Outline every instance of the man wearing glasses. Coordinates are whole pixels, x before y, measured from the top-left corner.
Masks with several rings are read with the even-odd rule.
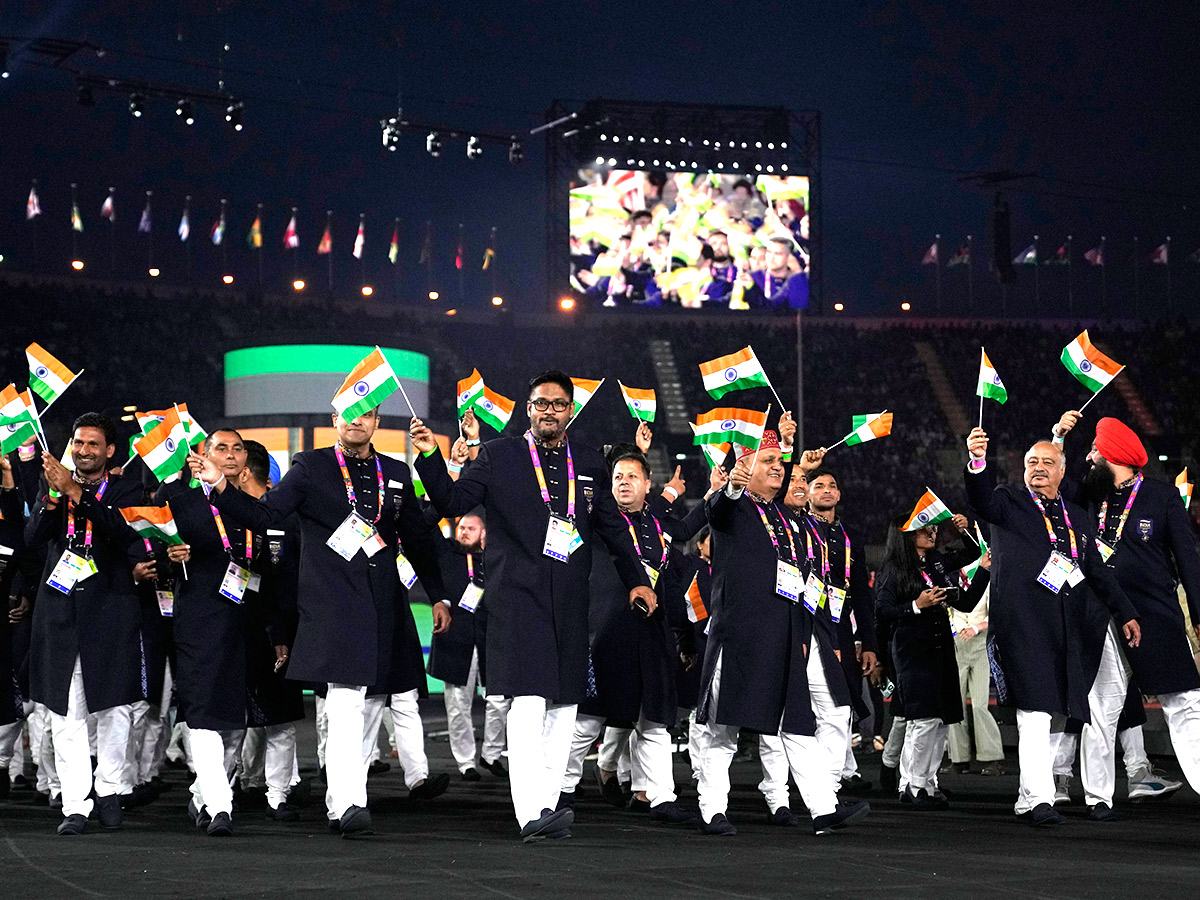
[[[568,758],[577,709],[587,690],[589,581],[593,539],[600,536],[611,553],[632,605],[649,615],[657,606],[654,592],[628,537],[628,529],[611,494],[605,461],[597,451],[569,443],[565,432],[573,411],[573,383],[563,372],[547,371],[531,380],[527,405],[529,429],[520,437],[503,437],[485,444],[457,482],[451,480],[432,434],[420,419],[413,418],[409,434],[420,456],[415,463],[431,502],[444,517],[459,516],[483,505],[489,526],[486,553],[488,618],[487,647],[489,690],[513,699],[507,726],[511,793],[523,841],[569,837],[573,811],[555,809]]]

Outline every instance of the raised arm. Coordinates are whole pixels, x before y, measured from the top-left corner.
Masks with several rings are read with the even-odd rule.
[[[965,470],[965,485],[970,505],[982,520],[995,524],[1002,524],[1007,521],[1011,513],[1011,500],[1004,493],[996,491],[995,479],[991,469],[986,465],[986,455],[988,440],[986,433],[980,428],[975,428],[967,438],[967,447],[970,458]]]
[[[410,437],[419,455],[413,462],[431,502],[442,516],[453,517],[463,515],[486,501],[487,487],[490,480],[490,455],[486,446],[480,447],[478,456],[462,472],[457,481],[451,479],[442,456],[431,431],[421,420],[414,417],[410,423]]]

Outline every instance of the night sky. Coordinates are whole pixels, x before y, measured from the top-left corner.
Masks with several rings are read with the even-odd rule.
[[[379,2],[6,2],[0,10],[0,34],[91,41],[110,52],[79,54],[63,65],[97,74],[216,93],[223,42],[226,89],[245,103],[245,131],[234,134],[217,109],[201,108],[191,129],[177,121],[172,100],[150,98],[144,118],[129,116],[127,95],[97,91],[95,108],[77,106],[72,77],[14,46],[0,91],[5,165],[0,173],[0,246],[6,269],[70,272],[70,182],[77,182],[85,230],[79,248],[92,276],[110,273],[108,226],[98,215],[109,184],[117,187],[118,275],[144,278],[149,242],[135,231],[147,188],[154,191],[154,253],[167,281],[182,280],[186,263],[175,232],[185,194],[192,194],[192,251],[197,281],[216,284],[223,263],[207,236],[223,196],[230,200],[228,262],[242,285],[257,281],[257,261],[245,241],[258,201],[264,205],[265,275],[268,289],[281,290],[292,280],[293,262],[281,245],[291,205],[299,208],[299,274],[315,285],[325,280],[325,261],[314,254],[328,208],[334,210],[335,276],[340,290],[353,290],[364,279],[391,294],[394,274],[385,258],[395,216],[403,220],[399,285],[405,301],[425,303],[426,278],[418,263],[423,222],[433,222],[436,288],[447,298],[459,297],[454,257],[459,222],[466,226],[467,295],[476,304],[492,294],[490,278],[479,271],[489,227],[499,228],[498,290],[520,309],[539,310],[545,303],[545,149],[529,132],[554,98],[579,103],[591,97],[758,105],[821,110],[824,127],[824,284],[827,308],[839,300],[853,314],[897,314],[902,300],[933,314],[933,270],[919,262],[937,232],[945,261],[970,233],[975,237],[975,309],[967,308],[964,270],[943,273],[946,310],[998,313],[1001,294],[988,272],[992,188],[959,178],[979,171],[1006,170],[1031,176],[1008,184],[1014,255],[1038,236],[1045,257],[1073,234],[1075,312],[1131,314],[1134,310],[1134,235],[1138,236],[1140,314],[1165,312],[1167,270],[1149,263],[1150,252],[1170,235],[1173,309],[1188,309],[1199,285],[1197,199],[1197,16],[1194,4],[796,3],[557,3],[452,4],[441,10]],[[395,154],[382,149],[378,119],[394,114],[399,86],[405,116],[525,138],[525,162],[510,167],[504,146],[488,144],[481,159],[467,161],[463,141],[447,141],[440,160],[425,154],[423,134],[405,134]],[[1067,271],[1040,269],[1041,314],[1066,314]],[[1033,270],[1022,269],[1005,310],[1026,316],[1035,312]],[[1100,276],[1082,257],[1107,234],[1108,311],[1100,308]],[[44,214],[33,228],[24,220],[24,200],[36,176]],[[367,214],[366,270],[350,255],[360,211]]]

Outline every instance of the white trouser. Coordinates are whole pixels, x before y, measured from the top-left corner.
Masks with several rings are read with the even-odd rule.
[[[1051,743],[1052,715],[1048,712],[1017,709],[1019,779],[1019,791],[1014,810],[1018,815],[1031,811],[1037,806],[1043,804],[1053,805],[1055,794],[1053,771],[1055,753]]]
[[[23,721],[19,720],[12,723],[0,726],[0,771],[7,770],[14,760],[15,752],[22,730]]]
[[[1178,761],[1189,784],[1195,790],[1200,790],[1200,688],[1181,692],[1162,693],[1158,695]]]
[[[543,810],[556,808],[570,751],[577,709],[576,704],[552,704],[540,696],[526,695],[512,698],[507,721],[510,786],[516,819],[521,827],[541,817]]]
[[[1115,783],[1115,751],[1118,719],[1124,706],[1129,684],[1130,668],[1120,647],[1115,624],[1110,620],[1105,638],[1099,667],[1088,696],[1090,717],[1091,721],[1083,726],[1080,743],[1081,774],[1087,806],[1091,807],[1101,803],[1112,806]]]
[[[851,746],[851,706],[837,706],[828,685],[821,657],[818,639],[814,636],[811,640],[806,669],[812,708],[816,722],[816,739],[829,761],[828,768],[831,778],[831,788],[836,793],[840,787],[841,780],[857,774],[857,766]]]
[[[327,738],[325,746],[325,762],[327,777],[326,801],[328,819],[339,820],[351,806],[367,807],[367,770],[371,744],[375,744],[382,715],[383,697],[367,700],[365,686],[329,683],[323,708],[327,721]]]
[[[1057,732],[1052,732],[1050,736],[1050,749],[1053,757],[1052,772],[1054,776],[1072,776],[1074,765],[1079,743],[1079,735],[1073,733]]]
[[[923,789],[932,795],[937,789],[937,770],[945,751],[947,728],[944,722],[938,718],[908,719],[900,764],[901,777],[913,793]]]
[[[474,650],[465,685],[444,684],[443,698],[447,717],[447,725],[450,748],[461,773],[475,767],[477,750],[472,710],[475,697],[478,672],[478,652]]]
[[[597,765],[602,770],[616,773],[619,784],[631,781],[632,763],[630,749],[630,741],[633,730],[629,728],[610,727],[605,729],[603,739],[598,750]]]
[[[296,730],[295,723],[289,723],[267,726],[263,763],[267,793],[268,804],[273,810],[286,801],[289,790],[300,781],[296,748]]]
[[[405,784],[410,790],[425,780],[429,773],[429,766],[424,745],[423,725],[418,706],[418,691],[414,689],[410,691],[390,695],[390,711],[393,724],[399,763],[404,772]]]
[[[1140,773],[1150,771],[1151,765],[1145,749],[1143,726],[1139,725],[1119,731],[1118,739],[1122,748],[1123,760],[1127,775],[1131,779],[1135,779]]]
[[[836,809],[836,795],[831,778],[832,768],[828,752],[820,745],[818,738],[782,732],[780,736],[792,775],[810,815],[814,818],[831,813]],[[729,767],[737,750],[738,727],[721,725],[710,720],[703,728],[701,774],[699,784],[700,811],[705,823],[710,822],[715,815],[725,813],[728,807],[729,781]],[[710,718],[715,717],[718,706],[722,658],[718,655],[709,695]],[[821,702],[814,697],[814,706]]]
[[[947,727],[951,762],[968,763],[972,759],[969,727],[965,717],[968,694],[971,700],[970,710],[974,727],[975,743],[975,758],[981,762],[1001,761],[1004,756],[999,728],[989,708],[990,686],[990,669],[986,649],[986,632],[981,632],[968,639],[954,638],[958,669],[960,696],[964,711],[964,720]]]
[[[87,798],[93,787],[90,742],[88,736],[88,710],[80,661],[77,657],[69,691],[67,712],[65,716],[51,712],[51,724],[56,766],[62,787],[64,817],[76,814],[89,816],[93,802]],[[96,797],[125,794],[132,790],[132,785],[127,783],[125,761],[130,721],[130,705],[121,705],[95,713],[97,737],[97,761],[94,786]]]
[[[630,740],[632,792],[644,792],[652,808],[675,800],[672,758],[673,753],[671,737],[665,725],[648,720],[643,713],[639,718]]]
[[[242,744],[237,776],[243,791],[252,788],[266,788],[265,766],[266,728],[259,726],[247,727]]]
[[[784,749],[782,737],[778,734],[773,735],[761,734],[759,738],[759,758],[763,777],[758,786],[767,804],[769,810],[772,814],[782,807],[790,807],[789,770],[786,753]],[[692,766],[696,766],[695,757]]]
[[[693,709],[689,715],[688,742],[688,750],[693,779],[698,781],[702,756],[700,735],[703,727],[695,721],[695,713]]]
[[[482,745],[479,758],[488,763],[495,763],[502,757],[505,746],[505,735],[507,719],[512,700],[501,695],[488,694],[484,691],[485,713]]]
[[[577,714],[574,725],[569,753],[560,792],[573,794],[582,778],[585,760],[590,751],[594,747],[603,727],[605,719],[597,716]]]
[[[58,775],[52,728],[53,715],[47,707],[40,703],[36,703],[30,717],[31,752],[38,764],[37,791],[47,793],[52,797],[61,795],[61,782]],[[36,750],[33,749],[36,738]]]
[[[887,737],[881,759],[883,765],[894,769],[899,767],[905,741],[907,722],[903,717],[893,716],[888,737]],[[900,789],[902,794],[905,786],[901,784]]]
[[[317,752],[319,767],[326,767],[326,749],[329,731],[328,726],[328,719],[325,707],[325,698],[319,696],[315,697],[315,723],[317,738]]]
[[[214,817],[221,812],[232,815],[232,781],[240,753],[245,729],[227,730],[193,728],[189,729],[190,744],[195,774],[190,790],[197,809],[206,809],[209,815]]]
[[[844,743],[839,749],[839,773],[839,783],[842,778],[851,778],[859,773],[857,760],[853,751],[853,734],[847,721],[847,731]]]
[[[150,705],[148,701],[143,700],[130,704],[130,727],[125,751],[126,781],[133,785],[138,785],[142,783],[139,777],[139,764],[142,745],[144,741]]]
[[[136,785],[148,783],[159,774],[166,750],[169,732],[170,700],[172,689],[172,675],[169,663],[165,663],[163,690],[161,696],[151,701],[145,701],[134,704],[132,713],[129,763],[132,783]]]

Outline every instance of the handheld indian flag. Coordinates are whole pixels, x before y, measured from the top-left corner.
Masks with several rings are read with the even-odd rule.
[[[968,582],[972,581],[980,568],[983,560],[988,552],[988,546],[979,529],[978,523],[975,524],[976,542],[980,551],[979,556],[974,562],[962,567],[961,572],[968,580]]]
[[[628,388],[618,380],[618,384],[631,415],[637,420],[649,422],[653,422],[656,415],[656,399],[654,390],[644,390],[633,388]]]
[[[719,399],[727,393],[732,391],[756,387],[771,387],[770,381],[751,347],[747,347],[738,352],[703,363],[699,366],[705,390],[715,399]]]
[[[29,390],[18,392],[15,386],[11,384],[0,392],[0,454],[7,454],[18,447],[31,437],[37,437],[39,433],[36,417],[30,408],[32,401]]]
[[[852,417],[852,432],[828,449],[832,449],[844,442],[847,446],[852,446],[890,435],[893,422],[893,414],[886,411],[880,413],[872,414],[856,415]]]
[[[757,449],[764,433],[767,415],[765,412],[735,408],[717,408],[698,417],[694,427],[694,445],[717,444],[731,442],[750,448]]]
[[[728,442],[718,443],[720,444],[706,443],[699,444],[703,454],[709,465],[710,470],[723,466],[727,457],[732,444]],[[697,429],[694,423],[689,422],[689,426],[695,435]]]
[[[400,387],[398,378],[378,347],[377,347],[348,374],[331,402],[338,416],[348,422],[379,406]]]
[[[144,539],[157,539],[169,545],[180,545],[184,543],[178,532],[169,503],[161,507],[133,507],[123,508],[119,511],[128,524]]]
[[[483,394],[485,387],[483,379],[477,369],[473,369],[471,374],[467,378],[461,379],[457,382],[457,404],[458,416],[460,420],[476,401]]]
[[[191,415],[185,403],[175,404],[172,408],[178,415],[188,434],[188,446],[194,447],[204,441],[208,437],[207,433]],[[155,411],[139,411],[135,413],[135,418],[143,435],[148,434],[155,426],[166,418],[168,410],[157,410]]]
[[[573,384],[574,410],[572,417],[577,417],[599,388],[603,384],[605,379],[595,380],[583,378],[570,377]]]
[[[72,372],[55,357],[37,343],[32,343],[27,347],[26,352],[29,368],[29,388],[46,402],[49,407],[79,375]]]
[[[698,623],[708,618],[708,613],[702,599],[698,583],[698,574],[694,574],[692,581],[686,593],[687,603],[687,612],[688,620],[693,623]]]
[[[951,519],[953,515],[946,506],[928,487],[914,508],[907,522],[901,527],[901,531],[910,532]]]
[[[156,425],[146,434],[134,442],[134,450],[152,472],[161,481],[179,472],[186,462],[189,446],[187,442],[188,433],[178,413],[174,408],[165,411],[164,419]]]
[[[502,432],[510,419],[515,407],[514,401],[508,399],[484,386],[481,394],[474,404],[475,413],[482,420],[494,428],[498,432]]]
[[[1123,370],[1124,366],[1116,362],[1099,351],[1091,342],[1087,330],[1085,330],[1065,347],[1060,358],[1062,363],[1077,380],[1094,393],[1088,402]]]
[[[1186,466],[1177,477],[1175,483],[1186,509],[1190,507],[1190,502],[1192,497],[1193,485],[1188,482],[1188,472]]]
[[[992,365],[984,349],[981,347],[981,362],[977,385],[977,395],[981,398],[987,398],[992,399],[1003,405],[1007,401],[1008,397],[1006,389],[998,374]]]

